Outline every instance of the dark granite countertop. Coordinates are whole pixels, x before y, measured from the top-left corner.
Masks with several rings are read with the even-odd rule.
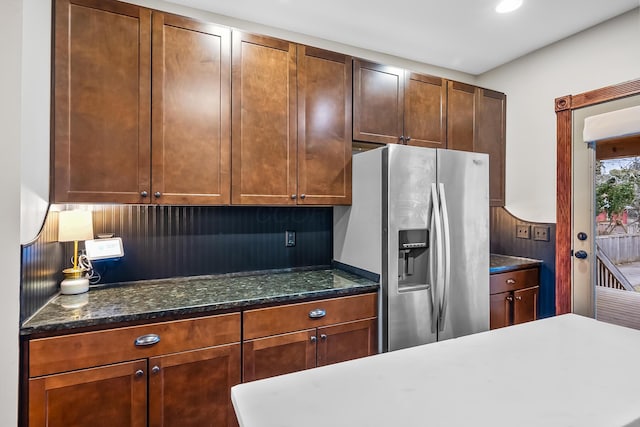
[[[490,254],[490,274],[501,273],[520,269],[537,267],[541,265],[544,261],[529,258],[506,255],[494,254]]]
[[[237,311],[251,306],[299,301],[307,299],[339,296],[378,290],[377,283],[337,269],[241,275],[205,276],[144,281],[92,289],[88,293],[77,295],[58,295],[22,325],[20,335],[28,335],[41,332],[66,331],[70,329],[123,322],[159,319],[174,316],[221,311]]]

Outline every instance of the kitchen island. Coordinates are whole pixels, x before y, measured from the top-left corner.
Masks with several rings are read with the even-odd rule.
[[[305,427],[469,426],[640,426],[640,407],[637,402],[640,372],[632,363],[619,362],[640,352],[640,331],[599,322],[589,318],[568,314],[483,333],[392,352],[306,371],[235,386],[232,390],[232,398],[241,427]]]

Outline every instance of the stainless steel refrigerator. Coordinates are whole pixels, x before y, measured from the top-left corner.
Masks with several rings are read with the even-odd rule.
[[[488,155],[484,154],[398,145],[389,145],[353,155],[353,171],[352,206],[334,207],[334,259],[338,262],[381,275],[379,345],[381,351],[389,351],[489,330],[489,234]]]

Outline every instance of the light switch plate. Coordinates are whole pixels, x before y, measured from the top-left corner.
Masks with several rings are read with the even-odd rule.
[[[525,225],[520,224],[516,225],[516,236],[517,238],[526,239],[530,239],[530,225]]]

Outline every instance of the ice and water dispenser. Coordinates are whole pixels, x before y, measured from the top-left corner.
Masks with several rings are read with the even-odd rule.
[[[429,233],[428,229],[411,229],[409,230],[399,230],[398,265],[398,292],[404,292],[427,288],[428,279],[427,279],[429,260],[428,261],[429,237]]]

